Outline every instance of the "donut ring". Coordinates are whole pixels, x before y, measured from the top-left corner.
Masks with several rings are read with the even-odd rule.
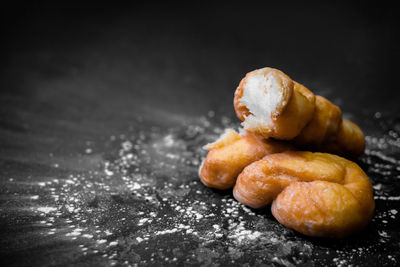
[[[253,208],[261,208],[271,203],[272,214],[280,223],[305,235],[311,236],[341,238],[364,228],[370,222],[375,206],[372,186],[368,177],[357,164],[341,157],[331,154],[294,151],[286,151],[286,152],[268,155],[262,159],[247,166],[238,177],[233,192],[235,199],[243,204]]]

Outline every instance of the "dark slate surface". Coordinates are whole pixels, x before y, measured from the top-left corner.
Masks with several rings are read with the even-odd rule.
[[[395,33],[398,19],[392,6],[381,4],[271,4],[147,5],[122,6],[67,4],[56,6],[49,3],[2,7],[2,26],[0,114],[0,260],[3,266],[113,266],[158,266],[162,265],[209,266],[377,266],[399,266],[400,214],[400,145],[399,88],[397,80],[398,38]],[[239,127],[233,111],[232,99],[235,88],[245,72],[264,66],[272,66],[283,70],[295,79],[341,106],[345,117],[356,121],[366,133],[367,152],[358,162],[368,174],[374,184],[376,203],[375,216],[366,230],[343,240],[328,240],[305,237],[278,224],[268,209],[257,211],[248,209],[236,202],[230,192],[212,190],[199,183],[197,170],[205,153],[200,146],[214,139],[227,127]]]

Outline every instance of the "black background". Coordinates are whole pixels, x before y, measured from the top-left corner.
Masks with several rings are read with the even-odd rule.
[[[91,4],[23,4],[2,7],[3,30],[2,69],[2,88],[13,93],[39,95],[31,83],[63,77],[80,78],[86,74],[91,82],[103,83],[103,93],[117,95],[116,90],[135,95],[135,99],[146,105],[159,105],[174,112],[188,112],[201,115],[207,110],[228,107],[222,111],[231,113],[231,93],[247,71],[266,66],[271,66],[282,70],[301,83],[305,84],[317,93],[328,94],[343,100],[343,109],[352,111],[361,109],[398,111],[398,93],[396,81],[398,53],[397,30],[398,19],[394,7],[386,3],[351,2],[335,3],[304,2],[267,2],[247,3],[206,3],[194,5],[184,4],[133,4],[129,5]],[[112,96],[108,101],[122,101]],[[175,99],[186,99],[177,105]],[[73,86],[78,87],[80,82],[75,80]],[[95,98],[92,92],[87,92],[91,98]]]
[[[84,172],[95,168],[80,158],[86,142],[99,143],[107,136],[126,132],[132,120],[138,115],[146,122],[143,127],[159,127],[166,130],[182,121],[207,115],[211,109],[215,114],[235,120],[232,104],[233,93],[241,78],[249,71],[266,66],[281,69],[292,78],[340,106],[345,116],[360,124],[366,135],[384,136],[389,130],[400,130],[398,115],[400,95],[398,68],[399,50],[398,26],[399,18],[394,5],[382,1],[332,2],[314,1],[281,2],[275,1],[228,3],[199,2],[195,3],[134,3],[128,4],[94,3],[27,3],[18,2],[1,4],[0,99],[0,151],[2,188],[2,256],[10,265],[77,264],[91,264],[99,261],[71,255],[46,261],[46,249],[55,257],[64,253],[65,243],[57,243],[58,250],[54,251],[49,248],[53,243],[35,246],[32,235],[34,218],[14,211],[15,206],[24,205],[22,200],[14,201],[11,195],[25,191],[17,185],[7,184],[11,176],[21,181],[38,179],[44,175],[61,178],[78,171]],[[385,252],[399,257],[396,245],[387,250],[384,246],[374,250],[376,260],[382,260],[382,264],[392,265]],[[387,187],[397,185],[369,172],[372,181],[387,181]],[[385,117],[385,122],[368,123],[374,119]],[[52,169],[54,161],[62,165],[62,169]],[[376,207],[386,210],[390,204],[382,203]],[[363,265],[365,257],[350,263]],[[394,158],[399,158],[398,151],[389,151]],[[368,161],[364,159],[361,166],[368,169]],[[330,257],[322,253],[315,259]],[[102,155],[107,155],[107,148],[103,148]],[[251,263],[251,254],[244,259]],[[391,229],[397,231],[398,221]],[[338,264],[327,260],[325,264]],[[377,236],[368,239],[373,243]],[[373,232],[380,227],[372,226]],[[358,243],[350,242],[356,248]],[[47,156],[55,155],[56,159]]]

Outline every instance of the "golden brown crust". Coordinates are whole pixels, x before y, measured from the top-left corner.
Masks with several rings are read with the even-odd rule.
[[[357,164],[335,155],[324,153],[300,152],[288,151],[281,153],[268,155],[262,159],[253,163],[245,168],[238,178],[234,190],[234,196],[239,202],[254,208],[260,208],[272,202],[272,213],[279,222],[288,227],[307,235],[313,236],[341,238],[364,228],[370,220],[375,206],[372,187],[369,179]]]
[[[293,139],[294,143],[302,147],[316,148],[316,147],[321,145],[321,144],[330,142],[336,140],[336,136],[339,130],[340,125],[342,121],[342,113],[340,109],[335,105],[325,98],[320,96],[315,96],[315,111],[311,120],[304,128],[297,137]]]
[[[360,128],[354,123],[348,120],[343,120],[336,141],[340,147],[344,154],[349,154],[355,156],[355,157],[360,156],[364,153],[365,147],[365,140],[364,135]]]
[[[317,149],[321,151],[325,151],[354,158],[361,156],[364,152],[365,148],[365,141],[364,134],[358,126],[352,122],[348,120],[343,120],[340,126],[336,139],[331,142],[320,145]]]
[[[315,95],[307,88],[301,84],[297,82],[294,81],[294,90],[298,91],[300,93],[304,96],[310,101],[308,102],[314,103],[315,101]]]
[[[243,87],[247,80],[247,74],[241,81],[234,94],[234,107],[237,117],[242,121],[244,121],[246,116],[247,116],[251,113],[250,112],[246,106],[242,104],[241,104],[239,100],[242,98],[243,94]]]
[[[265,138],[274,138],[280,140],[293,140],[290,142],[303,149],[307,149],[317,151],[331,152],[352,157],[356,157],[362,155],[365,146],[363,133],[357,125],[348,121],[342,121],[342,112],[338,107],[322,96],[316,96],[308,89],[304,86],[292,80],[282,72],[269,68],[265,68],[248,73],[245,78],[241,81],[235,93],[234,102],[234,107],[238,118],[244,121],[251,113],[247,108],[240,100],[243,96],[248,77],[252,75],[257,75],[262,71],[275,73],[293,82],[293,89],[290,97],[285,98],[286,102],[281,105],[279,111],[275,116],[271,116],[271,121],[260,126],[251,129],[245,128]]]
[[[233,187],[240,172],[248,165],[255,161],[260,159],[266,155],[292,149],[291,145],[277,141],[271,140],[265,140],[251,133],[241,135],[237,135],[240,137],[231,142],[227,142],[221,146],[214,146],[208,154],[201,167],[199,172],[201,180],[206,186],[221,189],[227,189]],[[224,143],[223,140],[219,140],[220,144]]]
[[[281,140],[290,140],[297,136],[311,119],[314,113],[314,102],[310,102],[310,100],[302,94],[295,89],[291,100],[287,106],[285,111],[278,117],[274,121],[273,129],[271,134],[271,137]],[[265,134],[260,134],[265,137]]]
[[[272,125],[265,124],[252,130],[251,131],[266,138],[272,137],[281,140],[289,140],[297,136],[300,132],[311,119],[314,111],[314,100],[315,98],[312,92],[299,83],[295,82],[282,72],[276,69],[270,68],[264,68],[250,72],[242,79],[234,94],[234,107],[238,118],[243,121],[252,113],[249,110],[241,101],[247,83],[250,76],[267,74],[274,75],[282,88],[283,96],[283,101],[277,106],[275,111],[271,115]]]

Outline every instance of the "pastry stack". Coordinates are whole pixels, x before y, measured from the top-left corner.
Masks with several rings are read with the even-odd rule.
[[[229,129],[216,141],[203,147],[209,151],[199,170],[200,179],[206,186],[218,189],[233,189],[233,196],[240,202],[252,208],[261,208],[271,204],[272,214],[280,223],[305,235],[321,237],[341,238],[363,229],[371,220],[375,206],[372,186],[368,177],[358,165],[350,160],[363,155],[365,147],[364,134],[357,125],[350,121],[342,119],[342,110],[324,97],[314,95],[309,89],[293,80],[281,71],[268,67],[249,72],[241,81],[234,95],[234,108],[243,128],[239,132]]]

